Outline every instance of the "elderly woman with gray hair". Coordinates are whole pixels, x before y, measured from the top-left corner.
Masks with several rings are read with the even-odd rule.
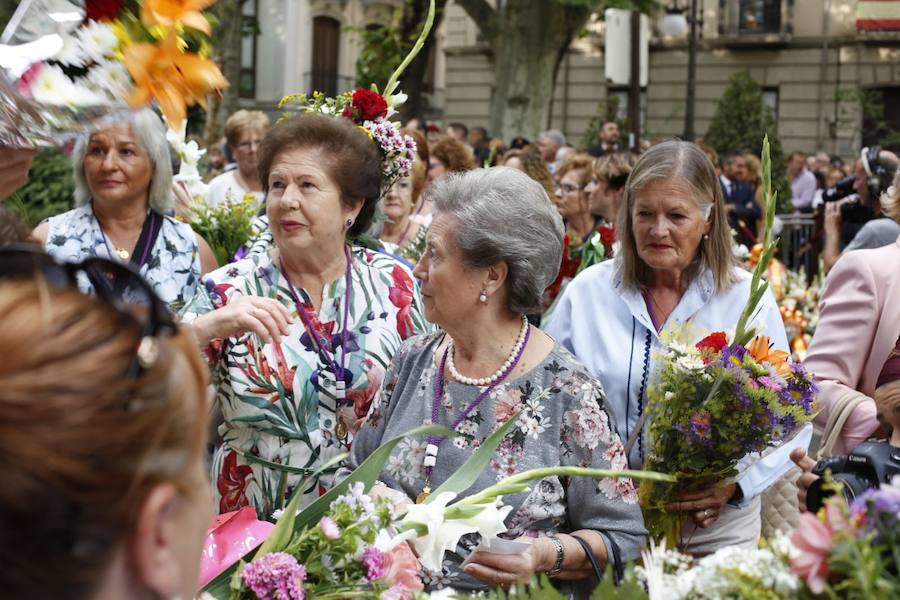
[[[525,470],[561,465],[621,469],[627,462],[601,386],[571,354],[529,323],[524,314],[538,310],[544,289],[555,277],[562,251],[563,227],[561,218],[540,185],[516,169],[501,167],[451,175],[436,183],[431,193],[435,209],[425,252],[413,272],[420,281],[426,318],[443,330],[409,339],[398,349],[365,424],[358,433],[348,466],[355,467],[386,439],[390,439],[428,421],[445,426],[457,434],[449,439],[406,440],[396,447],[380,477],[385,485],[413,499],[421,499],[449,478],[499,425],[513,417],[518,419],[468,494],[476,493],[501,479]],[[646,533],[631,479],[596,481],[587,479],[549,477],[532,486],[532,491],[504,496],[504,503],[513,507],[506,520],[507,538],[530,542],[526,551],[513,555],[474,550],[479,540],[464,536],[455,553],[448,553],[442,571],[422,574],[426,585],[472,590],[511,584],[536,572],[546,572],[560,580],[581,580],[592,572],[591,557],[603,564],[636,558]],[[463,568],[461,562],[469,554],[472,560]]]
[[[174,207],[172,167],[164,124],[150,108],[136,112],[132,121],[117,124],[80,139],[76,144],[73,153],[76,208],[43,221],[34,231],[34,237],[44,245],[48,253],[61,260],[79,262],[93,255],[131,263],[153,287],[159,296],[175,310],[194,295],[202,273],[216,269],[216,260],[208,244],[187,225],[167,215]],[[87,293],[91,285],[85,280],[80,283]]]
[[[635,442],[629,449],[628,461],[632,468],[641,468],[646,449],[641,417],[658,358],[663,329],[688,324],[698,338],[712,331],[733,331],[749,296],[750,274],[737,266],[732,254],[729,228],[721,189],[713,165],[696,144],[672,140],[658,144],[642,155],[626,181],[623,205],[618,213],[617,236],[622,245],[615,259],[587,268],[568,285],[547,325],[547,332],[585,363],[593,375],[598,376],[614,405],[618,435]],[[748,454],[738,465],[738,478],[682,497],[667,509],[684,514],[684,550],[699,554],[710,553],[725,545],[756,547],[761,528],[759,495],[790,468],[789,452],[795,447],[807,447],[812,433],[809,427],[761,460]],[[754,317],[760,325],[760,335],[768,336],[776,349],[789,350],[783,322],[773,295],[767,290]]]

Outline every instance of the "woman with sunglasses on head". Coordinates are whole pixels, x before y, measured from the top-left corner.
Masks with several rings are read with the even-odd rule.
[[[267,194],[267,215],[272,241],[246,258],[211,273],[182,313],[207,349],[218,390],[217,402],[224,419],[213,463],[218,511],[228,512],[251,504],[264,519],[283,506],[304,477],[349,448],[382,380],[384,371],[402,340],[426,329],[418,289],[410,269],[391,257],[349,244],[348,239],[368,230],[382,189],[382,156],[378,144],[349,119],[308,113],[282,120],[271,129],[260,150],[260,176]],[[305,506],[332,485],[335,467],[325,470],[303,489]]]
[[[0,459],[4,480],[0,495],[0,559],[4,563],[0,583],[3,598],[105,599],[110,598],[192,598],[196,590],[201,551],[212,513],[209,481],[205,469],[208,376],[190,333],[166,319],[169,311],[134,271],[106,259],[90,258],[82,267],[62,266],[41,251],[3,248],[0,253],[0,351]],[[105,275],[113,275],[129,298],[144,306],[126,306],[112,297]],[[99,298],[78,291],[76,279],[86,276],[97,285]]]
[[[132,264],[153,287],[158,295],[175,310],[195,294],[201,274],[218,266],[209,245],[187,225],[168,215],[174,205],[172,168],[165,128],[159,117],[150,108],[137,111],[132,121],[117,124],[78,140],[72,154],[76,208],[46,220],[35,229],[34,236],[52,256],[65,261],[79,261],[94,255]]]

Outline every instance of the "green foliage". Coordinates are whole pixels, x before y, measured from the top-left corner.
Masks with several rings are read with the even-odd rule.
[[[378,90],[384,90],[396,66],[399,65],[414,44],[416,36],[404,40],[398,26],[403,12],[401,7],[394,7],[389,24],[374,28],[347,28],[351,31],[357,32],[360,37],[361,45],[360,53],[356,63],[356,86],[368,88],[374,84]]]
[[[48,217],[63,213],[73,208],[74,202],[73,194],[74,190],[71,161],[67,156],[58,149],[53,148],[44,150],[35,157],[29,175],[28,183],[20,189],[11,201],[11,205],[29,227],[33,227]]]
[[[208,242],[220,266],[228,264],[237,250],[250,240],[254,232],[252,222],[258,211],[258,203],[254,195],[249,193],[240,199],[231,198],[230,192],[225,200],[212,209],[203,199],[197,199],[192,207],[193,217],[191,227]]]
[[[863,125],[862,138],[864,146],[877,145],[889,150],[896,151],[900,150],[900,132],[892,127],[885,117],[885,103],[883,89],[858,89],[854,91],[861,106],[863,115]]]
[[[772,183],[777,195],[777,204],[779,212],[791,212],[791,193],[787,178],[785,157],[772,110],[763,103],[761,87],[753,79],[747,70],[736,72],[730,79],[728,86],[719,101],[717,109],[703,141],[721,155],[728,152],[748,152],[757,155],[761,154],[764,136],[768,135],[770,145],[772,166]]]

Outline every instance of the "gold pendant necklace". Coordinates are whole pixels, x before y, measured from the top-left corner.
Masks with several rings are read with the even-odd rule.
[[[426,483],[419,495],[416,498],[416,504],[421,504],[430,496],[431,492],[430,485]]]
[[[118,247],[116,249],[116,253],[120,259],[124,260],[128,260],[130,257],[130,253],[127,249]]]

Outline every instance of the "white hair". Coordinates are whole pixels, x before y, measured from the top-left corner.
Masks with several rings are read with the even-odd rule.
[[[166,129],[162,121],[152,109],[144,108],[135,112],[130,124],[134,136],[138,145],[147,153],[153,167],[153,171],[149,188],[149,207],[161,213],[166,213],[174,209],[174,198],[172,190],[173,180],[173,171],[170,150],[166,135]],[[89,134],[80,137],[76,143],[72,154],[75,202],[79,206],[85,204],[92,198],[84,173],[84,162],[90,138]]]
[[[508,308],[515,313],[539,312],[543,291],[556,279],[562,255],[564,229],[562,219],[541,185],[520,171],[509,167],[494,167],[449,174],[436,182],[429,194],[434,203],[436,213],[452,215],[459,221],[455,236],[465,263],[481,269],[504,261],[508,267],[506,285],[508,296]]]

